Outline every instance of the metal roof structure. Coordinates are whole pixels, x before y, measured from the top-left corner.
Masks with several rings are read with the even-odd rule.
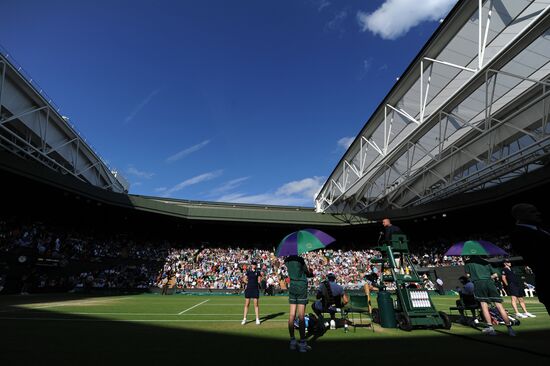
[[[5,50],[0,48],[0,148],[27,159],[34,160],[59,173],[72,176],[79,180],[112,192],[128,192],[129,183],[119,174],[111,170],[101,158],[76,130],[67,117],[60,115],[59,109],[31,77],[27,75],[21,67],[17,65]]]
[[[468,0],[459,1],[367,122],[325,183],[315,200],[317,212],[343,212],[367,215],[374,212],[412,208],[457,195],[495,186],[546,165],[550,152],[550,127],[548,123],[550,112],[550,0]]]

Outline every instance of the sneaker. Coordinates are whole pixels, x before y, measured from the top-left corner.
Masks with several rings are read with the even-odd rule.
[[[330,323],[330,329],[332,330],[336,329],[336,324],[335,320],[331,320]]]
[[[245,325],[246,323],[246,319],[244,319],[241,321],[241,325]]]
[[[527,315],[521,313],[517,313],[515,314],[516,318],[527,318]]]
[[[304,353],[310,351],[311,351],[312,348],[304,341],[300,341],[298,345],[298,351],[302,353]]]
[[[291,339],[290,342],[289,349],[292,350],[296,350],[297,348],[297,343],[296,339]]]
[[[497,335],[497,334],[493,327],[491,325],[490,327],[484,328],[482,331],[483,334],[488,335],[494,336]],[[510,327],[509,329],[511,329]]]
[[[258,325],[262,324],[261,323],[259,319],[256,319],[256,320],[255,324]]]
[[[516,336],[516,333],[510,325],[508,328],[507,326],[508,330],[508,335],[513,337]]]
[[[537,316],[528,312],[527,312],[523,314],[525,317],[529,317],[534,318]]]

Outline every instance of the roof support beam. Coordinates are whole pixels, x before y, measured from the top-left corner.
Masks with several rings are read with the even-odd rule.
[[[363,139],[372,147],[377,151],[380,155],[385,156],[385,155],[382,149],[380,149],[376,143],[377,142],[371,141],[363,136],[362,135],[362,139]]]
[[[441,199],[457,193],[463,192],[473,188],[471,182],[473,181],[479,185],[520,169],[526,169],[521,175],[528,172],[529,165],[541,159],[540,157],[549,156],[550,136],[549,136],[525,149],[521,149],[512,154],[500,159],[470,175],[453,182],[442,190],[425,195],[421,200],[424,204],[437,198]],[[411,201],[404,205],[406,207],[419,203],[415,201]]]
[[[345,163],[357,176],[358,177],[360,178],[361,177],[361,173],[351,164],[346,160],[345,159]]]
[[[332,179],[331,180],[332,184],[337,188],[338,188],[341,193],[343,194],[344,192],[343,186],[342,188],[337,182]]]
[[[482,35],[483,24],[483,0],[479,0],[479,16],[478,43],[479,41],[478,48],[478,70],[481,70],[483,66],[484,57],[487,41],[488,36],[493,4],[492,0],[489,0],[489,8],[488,12],[486,25],[485,30]],[[482,41],[482,37],[483,35],[483,43]]]
[[[427,57],[425,57],[422,59],[429,61],[456,68],[474,73],[476,73],[478,70],[462,66],[452,63],[431,58]]]
[[[368,151],[368,143],[366,146],[363,142],[367,140],[363,137],[361,137],[360,140],[360,168],[361,176],[363,176],[365,169],[365,163],[366,155]]]
[[[15,120],[30,114],[38,112],[45,109],[49,109],[49,107],[48,106],[44,106],[42,107],[34,107],[31,109],[26,111],[10,117],[6,119],[2,120],[0,120],[0,125],[2,125],[9,122],[13,120]]]
[[[401,109],[398,109],[388,104],[385,105],[390,108],[396,112],[400,114],[411,121],[418,125],[420,125],[420,122],[413,117],[405,111]]]
[[[79,140],[77,139],[79,138],[74,138],[72,139],[67,141],[59,145],[54,148],[49,149],[46,153],[46,155],[47,155],[58,150],[63,147],[72,143]]]
[[[427,101],[433,68],[434,67],[430,67],[426,89],[424,93],[424,59],[421,59],[420,64],[420,110],[419,115],[420,119],[420,123],[424,123],[424,118]]]
[[[488,69],[486,73],[493,73],[500,74],[520,79],[525,81],[529,81],[538,84],[546,86],[550,86],[550,82],[544,80],[540,80],[529,78],[519,75],[505,71],[501,70]]]
[[[515,130],[522,133],[522,134],[527,135],[533,138],[534,141],[537,141],[541,137],[523,128],[518,127],[506,121],[502,121],[493,117],[491,119],[494,121],[498,122],[500,124],[506,125],[506,126]]]
[[[94,163],[89,165],[85,168],[76,172],[75,174],[78,175],[80,175],[88,170],[93,168],[101,163],[101,161],[97,161]]]
[[[0,135],[1,139],[7,142],[14,147],[20,152],[32,157],[39,162],[44,163],[44,161],[42,161],[32,154],[32,152],[35,152],[47,162],[74,176],[80,180],[84,181],[82,178],[75,174],[64,166],[58,162],[42,152],[42,151],[31,144],[23,138],[19,136],[9,129],[4,126],[5,125],[0,124],[0,128],[4,130],[11,136],[16,140],[21,142],[25,148],[23,148],[15,143],[4,136]]]
[[[440,113],[448,117],[453,118],[457,121],[464,125],[466,125],[480,132],[484,131],[483,130],[474,124],[470,122],[465,120],[459,116],[451,112],[440,111],[442,112]]]
[[[497,120],[493,118],[497,123],[488,129],[469,139],[466,144],[452,146],[450,154],[442,160],[431,165],[433,169],[439,164],[443,164],[439,170],[443,169],[447,176],[454,177],[455,173],[464,167],[468,160],[475,160],[479,163],[484,163],[483,171],[492,167],[497,167],[494,169],[504,169],[498,164],[502,164],[508,159],[512,159],[514,155],[520,153],[519,158],[522,158],[521,153],[533,149],[540,145],[542,141],[548,141],[549,134],[537,139],[533,139],[533,143],[523,146],[519,144],[521,136],[525,136],[522,130],[536,122],[538,127],[542,125],[542,119],[540,119],[540,109],[532,109],[543,100],[550,99],[550,92],[546,92],[546,94],[531,100],[525,105],[503,120]],[[498,160],[494,160],[493,153],[496,147],[503,148],[501,145],[514,136],[514,132],[509,131],[509,125],[514,125],[513,130],[521,132],[521,135],[517,137],[509,143],[513,143],[517,144],[516,152],[512,154],[508,153]],[[471,153],[471,151],[483,151],[489,155],[486,162],[482,161],[475,153]],[[408,184],[413,185],[420,185],[419,177],[415,176],[416,183],[410,180]],[[434,183],[433,180],[430,184],[429,179],[422,179],[423,183],[427,183],[428,188]],[[456,184],[457,180],[451,179],[450,185]],[[469,181],[465,177],[457,181]],[[523,115],[526,111],[529,111],[529,115]],[[463,155],[462,159],[459,155]]]
[[[5,79],[6,69],[6,64],[4,61],[0,60],[0,64],[2,68],[1,80],[0,91],[0,121],[2,117],[2,99],[4,92]]]

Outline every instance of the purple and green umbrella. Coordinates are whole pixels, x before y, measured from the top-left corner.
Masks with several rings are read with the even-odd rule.
[[[282,257],[294,255],[299,255],[311,251],[324,248],[335,241],[335,239],[322,231],[315,229],[304,229],[292,233],[286,236],[280,243],[275,253],[277,257]]]
[[[445,254],[447,256],[506,256],[509,254],[494,244],[490,242],[481,240],[475,241],[469,240],[471,241],[465,241],[454,244]]]

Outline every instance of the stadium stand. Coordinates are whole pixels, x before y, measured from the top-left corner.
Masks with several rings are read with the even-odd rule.
[[[381,217],[391,217],[409,236],[415,264],[427,274],[426,284],[444,276],[448,268],[461,268],[461,259],[443,256],[445,249],[455,241],[480,238],[495,242],[508,250],[509,208],[519,201],[535,202],[546,195],[550,178],[548,141],[547,76],[549,7],[541,2],[525,1],[523,8],[510,0],[493,9],[492,2],[459,1],[373,114],[327,180],[316,199],[316,210],[309,208],[198,202],[128,194],[128,185],[123,176],[108,167],[36,84],[2,52],[2,81],[0,151],[0,179],[3,183],[1,218],[13,236],[2,232],[1,286],[10,291],[35,285],[62,289],[94,287],[103,288],[141,288],[156,284],[164,272],[174,287],[239,287],[239,271],[221,260],[250,257],[249,247],[263,252],[269,281],[284,288],[284,272],[279,260],[270,256],[278,241],[288,233],[303,227],[319,227],[338,239],[337,245],[328,252],[311,254],[309,260],[316,273],[315,282],[324,276],[326,267],[338,273],[347,288],[359,287],[375,247]],[[181,261],[181,250],[199,250],[200,260]],[[477,48],[464,46],[463,40],[480,41]],[[59,139],[39,128],[41,120]],[[205,270],[223,275],[219,278],[205,275]],[[483,24],[488,32],[482,38]],[[498,86],[490,95],[485,91]],[[460,59],[448,55],[461,54]]]
[[[240,291],[244,288],[241,282],[247,265],[256,260],[270,288],[266,293],[275,294],[284,291],[287,275],[282,258],[275,257],[272,243],[256,243],[247,247],[230,247],[227,242],[194,243],[184,240],[172,240],[137,238],[131,233],[112,233],[107,230],[78,228],[62,225],[55,226],[41,222],[23,222],[13,217],[0,219],[0,254],[20,270],[10,273],[17,278],[12,292],[20,288],[22,292],[111,290],[144,291],[152,287],[161,288],[163,279],[167,277],[169,293],[199,289]],[[358,290],[364,287],[366,276],[378,272],[378,268],[369,261],[380,254],[374,249],[348,249],[341,243],[342,249],[329,249],[307,253],[304,258],[315,274],[311,284],[315,289],[328,273],[334,273],[342,285],[349,290]],[[416,245],[412,248],[415,265],[426,273],[441,279],[451,285],[463,272],[461,260],[442,255],[452,241],[441,239],[439,246],[431,242]],[[503,246],[507,248],[507,236],[502,236]]]

